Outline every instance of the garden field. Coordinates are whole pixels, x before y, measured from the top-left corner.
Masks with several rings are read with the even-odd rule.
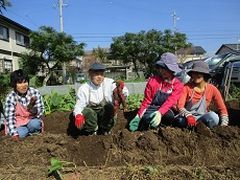
[[[74,138],[68,135],[69,127],[69,118],[70,112],[63,112],[57,111],[49,114],[44,118],[45,126],[45,133],[32,136],[18,142],[12,141],[10,137],[0,136],[0,179],[62,179],[157,179],[240,179],[240,131],[239,124],[234,126],[224,127],[217,127],[210,131],[201,126],[192,131],[169,127],[158,130],[152,130],[145,132],[130,132],[126,129],[127,119],[130,119],[135,114],[123,113],[119,111],[117,123],[113,130],[111,135],[103,136],[96,135]],[[235,119],[240,117],[239,110],[232,109]]]

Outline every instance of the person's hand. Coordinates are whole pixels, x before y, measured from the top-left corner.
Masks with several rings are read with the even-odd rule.
[[[151,112],[150,119],[151,117],[150,126],[154,128],[158,127],[161,121],[162,116],[160,112],[158,111],[156,111],[152,113]]]
[[[139,125],[140,119],[139,115],[137,115],[134,117],[135,118],[131,120],[129,124],[129,127],[130,131],[134,132],[135,131],[137,130]]]
[[[13,135],[12,138],[13,141],[19,141],[19,135],[17,134],[15,135]]]
[[[219,125],[224,126],[228,126],[229,120],[228,116],[224,115],[225,116],[221,116],[221,124]]]
[[[197,121],[195,117],[192,115],[190,115],[186,117],[187,121],[187,126],[191,128],[196,126],[197,125]]]
[[[75,117],[75,126],[79,129],[81,129],[85,123],[85,117],[83,115],[79,114],[78,113]]]

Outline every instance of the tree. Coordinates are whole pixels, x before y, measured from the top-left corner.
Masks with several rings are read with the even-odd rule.
[[[2,9],[5,9],[5,11],[7,6],[11,6],[11,3],[7,0],[0,0],[0,14],[2,14]]]
[[[140,65],[144,66],[144,69],[148,71],[147,75],[148,74],[153,72],[153,66],[155,61],[159,59],[161,55],[165,52],[175,52],[179,49],[183,47],[187,47],[191,45],[187,41],[186,35],[181,33],[174,33],[170,30],[165,30],[164,32],[158,31],[154,29],[146,32],[144,31],[137,33],[127,33],[122,36],[113,38],[113,42],[111,45],[111,54],[112,58],[122,59],[124,63],[132,62],[134,66],[135,71],[139,77],[138,69]]]
[[[97,60],[98,61],[105,62],[107,59],[107,53],[108,53],[106,49],[99,47],[93,49],[93,54]]]
[[[58,32],[50,27],[42,26],[38,31],[30,33],[30,44],[28,48],[29,52],[21,55],[21,61],[22,68],[26,69],[31,74],[36,74],[40,67],[46,67],[48,71],[43,84],[45,85],[51,76],[53,71],[61,66],[63,62],[68,62],[72,60],[78,56],[83,55],[84,51],[83,50],[85,44],[82,43],[78,44],[73,40],[72,36],[68,35],[63,32]]]

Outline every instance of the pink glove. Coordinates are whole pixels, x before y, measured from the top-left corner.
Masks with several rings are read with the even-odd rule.
[[[83,115],[79,114],[78,113],[75,117],[75,126],[80,129],[82,128],[85,123],[85,117]]]

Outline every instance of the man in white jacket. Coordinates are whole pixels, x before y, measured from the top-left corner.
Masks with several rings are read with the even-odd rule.
[[[90,80],[82,85],[80,87],[77,93],[77,101],[74,110],[73,114],[75,118],[74,123],[81,133],[85,135],[98,134],[105,134],[103,135],[109,134],[116,121],[115,111],[116,111],[115,105],[117,100],[113,95],[117,89],[118,94],[123,102],[128,95],[128,89],[122,83],[121,86],[117,86],[113,79],[108,78],[104,77],[105,66],[101,64],[96,62],[91,65],[89,70],[89,74]]]

